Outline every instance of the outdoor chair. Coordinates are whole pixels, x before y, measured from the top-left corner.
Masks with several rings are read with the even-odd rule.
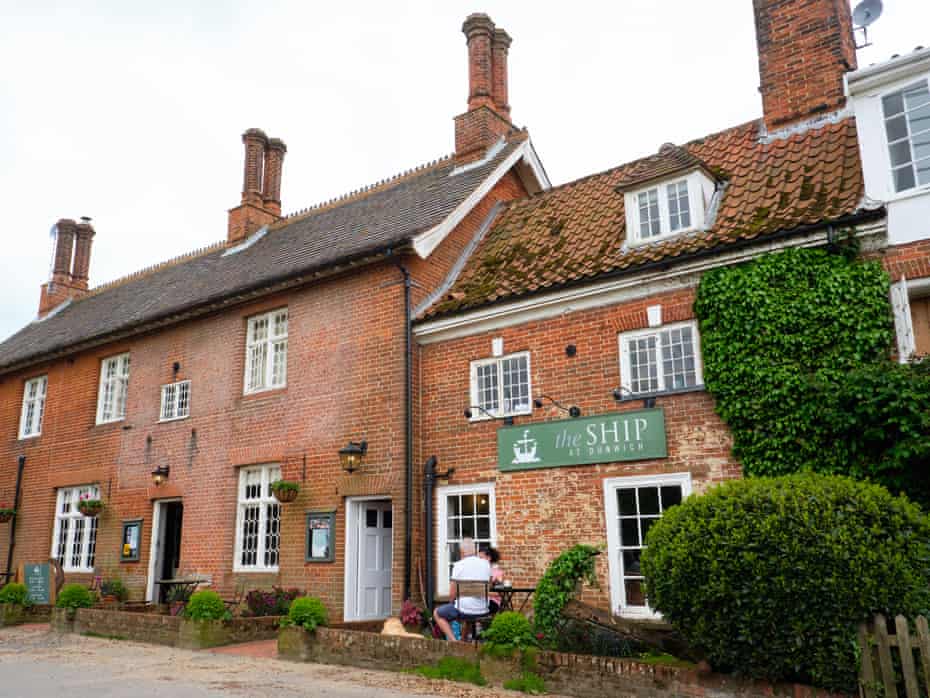
[[[465,638],[465,627],[471,624],[473,640],[477,646],[479,635],[479,627],[483,624],[489,623],[495,614],[490,610],[489,595],[490,580],[457,580],[453,579],[449,582],[455,586],[456,593],[454,604],[458,610],[458,600],[463,597],[472,597],[482,599],[488,611],[482,614],[464,616],[462,620],[463,628],[462,638]]]
[[[223,602],[229,611],[231,612],[241,604],[245,595],[246,582],[243,580],[238,580],[235,585],[233,597],[227,597],[223,598]]]

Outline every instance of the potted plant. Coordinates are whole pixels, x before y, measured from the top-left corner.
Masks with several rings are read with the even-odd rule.
[[[100,591],[103,603],[120,603],[124,601],[128,598],[128,590],[120,579],[106,580],[100,586]]]
[[[405,630],[409,633],[415,633],[419,634],[422,630],[423,622],[423,614],[419,607],[408,599],[403,602],[400,614],[400,619]]]
[[[92,497],[90,493],[86,492],[80,496],[78,504],[78,509],[84,516],[91,517],[95,517],[103,510],[104,506],[103,501]]]
[[[8,522],[12,519],[15,514],[15,509],[5,504],[0,505],[0,523],[4,523]]]
[[[288,503],[295,500],[299,492],[299,484],[295,482],[282,480],[279,480],[272,483],[271,487],[274,495],[277,500],[282,503]]]

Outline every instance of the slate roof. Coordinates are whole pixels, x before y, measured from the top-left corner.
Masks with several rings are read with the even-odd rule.
[[[311,273],[409,243],[414,236],[439,224],[481,184],[527,137],[518,133],[490,161],[451,176],[454,166],[452,156],[282,220],[248,248],[224,257],[225,245],[219,244],[92,291],[41,321],[34,321],[0,344],[0,371],[36,360],[69,347],[130,331],[136,326],[169,319],[197,307],[209,305],[294,276]]]
[[[680,256],[770,234],[839,219],[857,213],[864,190],[854,121],[851,117],[766,143],[758,140],[760,121],[746,123],[666,151],[507,204],[451,288],[423,316],[438,317],[591,279],[620,270],[631,270],[650,262],[671,261]],[[727,182],[714,223],[710,229],[641,245],[625,245],[625,219],[623,186],[672,171],[690,158],[703,164],[716,179]]]

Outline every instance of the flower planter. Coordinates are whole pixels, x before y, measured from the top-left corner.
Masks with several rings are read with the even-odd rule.
[[[277,500],[282,503],[289,503],[294,501],[298,495],[298,490],[290,489],[276,489],[272,491]]]
[[[6,523],[12,520],[14,516],[15,512],[7,510],[8,511],[0,511],[0,523]]]
[[[80,502],[78,505],[78,509],[80,513],[87,517],[95,517],[102,511],[103,507],[102,503]]]

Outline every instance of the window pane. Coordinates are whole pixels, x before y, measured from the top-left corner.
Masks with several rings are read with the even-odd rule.
[[[660,224],[658,204],[658,189],[652,189],[646,192],[642,192],[638,194],[638,200],[640,219],[640,237],[647,238],[659,234],[660,230]]]
[[[392,529],[392,510],[386,510],[382,512],[382,527],[385,529]]]
[[[926,157],[930,157],[930,131],[920,134],[918,134],[912,138],[912,142],[915,159],[920,160]]]
[[[910,133],[917,134],[930,128],[930,103],[910,112],[907,117],[910,128]]]
[[[365,513],[366,519],[366,528],[378,528],[378,509],[366,509]]]
[[[475,496],[472,494],[467,494],[462,496],[461,500],[462,506],[462,515],[472,515],[475,510]]]
[[[447,538],[451,540],[454,539],[460,539],[461,535],[460,520],[457,518],[448,518],[447,534]]]
[[[272,345],[273,358],[272,369],[272,379],[271,384],[274,386],[281,386],[286,384],[286,372],[287,340],[281,340]]]
[[[620,515],[633,515],[637,514],[636,503],[635,489],[624,489],[617,489],[618,508]]]
[[[895,190],[899,192],[914,187],[916,182],[913,166],[909,165],[894,171]]]
[[[671,486],[663,486],[661,489],[661,500],[663,512],[671,507],[680,503],[682,499],[681,489],[680,485],[673,485]]]
[[[649,336],[630,340],[629,345],[631,374],[630,379],[630,390],[635,393],[656,391],[659,387],[657,377],[656,336]]]
[[[473,517],[468,517],[461,520],[461,534],[463,538],[475,538],[475,522]]]
[[[917,173],[918,183],[922,185],[930,183],[930,158],[917,162]]]
[[[478,494],[476,502],[477,502],[476,509],[477,514],[482,515],[488,515],[490,510],[489,496],[486,494]]]
[[[690,226],[690,215],[687,182],[683,181],[668,185],[667,190],[668,201],[670,217],[670,230],[673,231],[679,230]]]
[[[690,327],[684,327],[663,331],[660,336],[662,340],[663,374],[665,390],[678,389],[696,386],[696,373],[694,365],[694,352],[692,331]]]
[[[903,95],[902,92],[896,92],[886,96],[882,99],[884,115],[887,118],[895,115],[901,113],[904,109]]]
[[[485,539],[485,540],[490,538],[490,518],[483,516],[476,518],[477,529],[476,532],[476,538],[480,540]]]
[[[447,497],[447,508],[449,516],[454,516],[460,514],[460,497],[457,495],[452,495]]]
[[[926,103],[930,102],[930,93],[928,89],[926,81],[907,89],[903,93],[905,108],[909,110]]]
[[[639,546],[640,542],[639,537],[638,519],[632,518],[630,519],[621,519],[621,546]]]
[[[645,543],[647,534],[653,523],[659,519],[656,517],[645,518],[640,519],[642,540],[645,545]]]
[[[892,166],[898,166],[907,163],[911,161],[911,149],[908,141],[900,141],[889,146],[891,161]]]
[[[641,514],[657,514],[660,512],[659,505],[659,496],[657,487],[643,487],[638,489],[639,510]]]
[[[265,566],[276,566],[278,563],[278,556],[280,536],[280,504],[266,504],[266,520],[263,561]]]
[[[477,390],[478,406],[491,413],[496,413],[499,407],[498,400],[498,365],[496,361],[492,363],[485,364],[477,366]]]
[[[896,141],[905,138],[907,135],[906,117],[902,115],[886,121],[886,130],[888,141]]]
[[[524,356],[505,359],[501,362],[503,374],[504,414],[512,414],[529,410],[530,404],[530,392],[528,366],[528,358]]]
[[[627,550],[622,552],[623,562],[623,571],[624,575],[640,575],[641,571],[640,564],[641,550]]]
[[[642,580],[628,579],[624,581],[626,604],[632,606],[645,606],[645,596],[643,590]]]

